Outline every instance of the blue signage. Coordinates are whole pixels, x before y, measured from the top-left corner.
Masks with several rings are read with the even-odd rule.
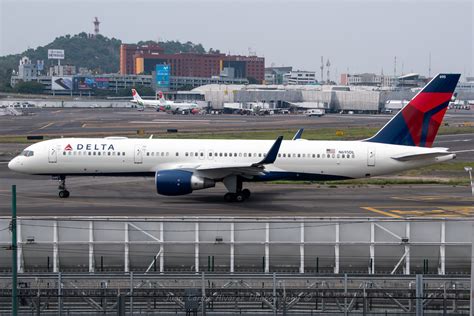
[[[158,88],[163,88],[168,89],[170,86],[170,65],[162,64],[157,64],[156,67],[156,79],[155,77],[157,89]]]

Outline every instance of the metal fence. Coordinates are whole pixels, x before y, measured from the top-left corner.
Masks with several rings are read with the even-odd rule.
[[[196,314],[205,315],[245,314],[250,315],[423,315],[458,315],[469,314],[469,290],[470,280],[465,278],[426,276],[421,275],[401,276],[350,275],[278,274],[218,274],[208,273],[178,274],[163,274],[157,273],[137,274],[132,272],[124,274],[67,274],[63,273],[49,274],[20,274],[19,279],[19,313],[26,315],[190,315]],[[11,278],[4,274],[0,279],[0,315],[9,315],[11,308]]]
[[[104,272],[108,271],[135,272],[155,271],[160,272],[263,272],[320,273],[405,274],[426,273],[443,275],[453,273],[470,273],[472,223],[463,219],[398,219],[374,218],[258,217],[253,218],[225,217],[57,217],[19,217],[17,222],[18,232],[18,272]],[[0,271],[11,272],[11,236],[8,229],[0,230]],[[9,226],[10,218],[0,218],[0,228]]]

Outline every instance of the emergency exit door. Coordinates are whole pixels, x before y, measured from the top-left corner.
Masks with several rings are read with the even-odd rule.
[[[370,166],[375,166],[376,153],[375,148],[368,148],[367,155],[367,165]]]
[[[137,145],[135,146],[134,155],[134,163],[137,164],[141,164],[143,161],[143,146],[139,145]]]

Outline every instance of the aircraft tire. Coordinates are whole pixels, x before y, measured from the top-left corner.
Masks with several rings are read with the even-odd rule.
[[[70,196],[70,192],[66,190],[63,190],[59,191],[59,197],[62,198],[68,198]]]
[[[224,200],[227,202],[232,202],[234,200],[234,196],[233,195],[235,194],[233,194],[229,192],[230,193],[226,193],[224,196]]]
[[[240,192],[234,195],[234,201],[238,202],[242,202],[246,199],[244,195],[242,195],[244,194]]]
[[[246,200],[247,199],[251,196],[251,191],[248,189],[244,189],[242,190],[242,194]]]

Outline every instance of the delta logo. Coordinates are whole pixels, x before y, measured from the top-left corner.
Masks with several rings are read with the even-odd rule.
[[[103,150],[111,151],[115,150],[113,145],[111,144],[77,144],[76,146],[76,150],[98,151],[105,151]],[[73,147],[69,144],[65,147],[64,151],[69,151],[73,150]]]

